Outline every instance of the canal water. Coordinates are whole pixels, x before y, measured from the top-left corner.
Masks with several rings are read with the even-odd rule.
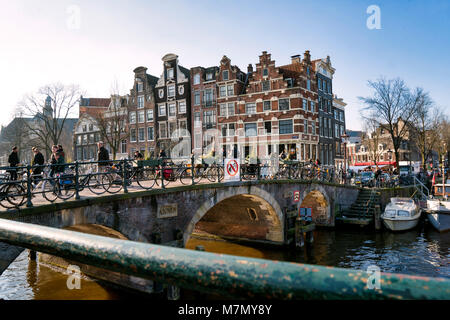
[[[421,224],[419,228],[412,231],[397,233],[384,232],[376,233],[371,231],[353,230],[319,230],[314,233],[314,243],[301,250],[257,245],[248,245],[226,241],[191,239],[186,246],[192,249],[201,244],[206,251],[258,258],[296,262],[365,270],[372,265],[378,266],[382,272],[387,272],[436,277],[443,277],[450,278],[450,233],[442,234],[435,231],[429,225]],[[85,278],[81,279],[81,289],[68,290],[67,283],[68,276],[63,271],[28,260],[28,251],[24,251],[0,277],[0,299],[36,300],[43,299],[94,299],[98,300],[125,299],[135,298],[138,294],[121,289],[111,287],[105,284]]]

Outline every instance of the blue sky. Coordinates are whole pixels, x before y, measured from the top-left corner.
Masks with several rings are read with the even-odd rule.
[[[0,0],[0,86],[4,114],[0,124],[7,124],[13,116],[16,104],[25,93],[32,92],[42,85],[58,81],[79,84],[90,97],[109,97],[113,81],[117,81],[122,94],[129,92],[133,81],[132,69],[141,65],[146,66],[151,74],[158,76],[162,73],[162,56],[170,52],[178,54],[180,62],[185,67],[217,65],[224,54],[244,71],[249,63],[255,64],[262,51],[269,51],[278,66],[289,63],[291,55],[302,54],[309,49],[313,59],[329,56],[336,71],[332,90],[347,103],[347,128],[360,129],[359,109],[361,105],[356,97],[370,95],[366,80],[375,80],[381,76],[403,78],[410,87],[420,86],[429,92],[436,103],[450,115],[450,108],[446,94],[450,88],[450,1],[233,1],[83,1],[79,0],[65,1]],[[369,30],[366,25],[367,9],[371,5],[379,5],[381,12],[381,30]],[[67,27],[72,14],[68,8],[74,5],[80,10],[79,28]]]

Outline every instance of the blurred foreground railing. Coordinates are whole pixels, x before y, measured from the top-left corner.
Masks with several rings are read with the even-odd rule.
[[[0,219],[0,240],[10,244],[69,259],[73,261],[127,274],[204,292],[216,293],[226,297],[238,298],[285,299],[450,299],[450,280],[442,278],[419,277],[406,275],[381,273],[379,280],[380,289],[372,288],[375,275],[370,275],[363,271],[275,261],[204,252],[109,238],[93,235]]]

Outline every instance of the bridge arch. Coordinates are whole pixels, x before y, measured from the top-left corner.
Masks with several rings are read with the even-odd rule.
[[[312,221],[318,225],[329,225],[333,218],[332,215],[333,214],[332,210],[331,201],[327,191],[323,186],[319,185],[312,185],[307,187],[301,195],[299,203],[301,207],[307,207],[312,208]]]
[[[259,239],[283,243],[284,241],[284,218],[282,210],[277,200],[268,192],[258,187],[252,186],[248,187],[240,187],[221,189],[216,190],[214,196],[202,203],[184,230],[183,237],[185,246],[197,224],[209,213],[213,212],[217,206],[228,201],[228,203],[235,202],[243,202],[241,206],[245,206],[244,201],[250,201],[257,205],[252,207],[245,208],[245,217],[251,220],[257,220],[261,218],[260,212],[264,212],[267,220],[272,222],[267,234],[266,239]]]

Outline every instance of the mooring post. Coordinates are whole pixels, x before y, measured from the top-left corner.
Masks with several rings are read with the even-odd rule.
[[[32,189],[31,182],[32,184],[31,175],[31,168],[28,164],[26,171],[27,169],[27,202],[26,206],[29,207],[33,207],[32,200],[31,202],[32,194]]]
[[[301,226],[302,220],[299,218],[301,217],[297,217],[295,221],[295,243],[296,247],[300,247],[300,248],[304,246],[304,239],[303,232]]]
[[[36,257],[37,257],[36,251],[32,250],[29,250],[29,259],[32,261],[36,261]]]
[[[75,163],[75,199],[78,200],[80,199],[79,190],[79,166],[78,159]]]
[[[375,208],[374,218],[375,222],[375,228],[377,231],[381,230],[381,210],[380,205],[376,205]]]

